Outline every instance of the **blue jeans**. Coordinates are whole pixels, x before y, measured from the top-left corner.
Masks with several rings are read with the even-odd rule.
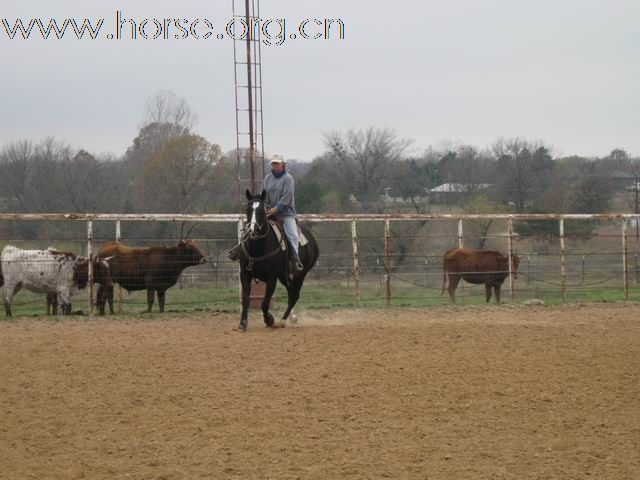
[[[284,216],[279,218],[281,218],[283,222],[283,227],[286,235],[294,252],[296,257],[298,257],[299,244],[298,229],[295,217],[289,216]]]

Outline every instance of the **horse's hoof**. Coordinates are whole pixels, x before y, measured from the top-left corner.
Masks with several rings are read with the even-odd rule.
[[[279,320],[274,326],[273,328],[285,328],[286,326],[286,321],[284,320]]]
[[[272,327],[274,326],[275,320],[272,314],[269,313],[267,317],[264,318],[264,322],[266,326],[271,328]]]
[[[289,317],[289,321],[290,320],[292,324],[297,324],[298,320],[298,316],[292,313]]]

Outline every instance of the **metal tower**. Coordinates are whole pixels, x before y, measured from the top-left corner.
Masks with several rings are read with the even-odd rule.
[[[238,193],[241,205],[244,199],[244,190],[247,188],[255,193],[261,190],[261,184],[265,174],[261,59],[261,26],[259,0],[232,0],[232,21],[235,89],[236,129],[237,142],[236,155],[238,178]]]

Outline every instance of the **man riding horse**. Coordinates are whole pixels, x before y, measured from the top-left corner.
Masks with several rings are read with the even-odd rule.
[[[290,246],[291,266],[294,273],[302,272],[303,268],[299,255],[299,238],[296,212],[295,207],[295,183],[293,177],[286,169],[286,163],[281,154],[274,154],[270,161],[271,173],[266,176],[263,182],[263,189],[266,194],[266,205],[268,218],[281,221],[283,229]],[[240,250],[239,246],[229,251],[229,257],[234,261],[239,258]]]
[[[246,191],[247,202],[246,213],[247,227],[239,245],[229,252],[231,260],[240,260],[240,279],[242,287],[242,309],[239,330],[246,331],[248,323],[248,312],[252,280],[261,280],[266,284],[265,293],[261,306],[265,325],[272,328],[275,324],[275,319],[269,311],[270,302],[278,281],[287,289],[287,306],[279,326],[283,326],[300,296],[300,291],[306,276],[316,263],[319,253],[318,245],[308,228],[300,227],[307,244],[300,248],[294,201],[295,185],[293,179],[286,171],[282,155],[274,155],[271,160],[272,173],[265,178],[263,191],[259,195]],[[280,234],[280,228],[268,218],[276,217],[282,222],[285,235]],[[289,239],[289,248],[285,246],[285,236]]]
[[[299,257],[299,241],[298,230],[295,207],[295,183],[293,178],[286,170],[286,165],[281,154],[274,154],[270,161],[271,169],[271,173],[266,176],[263,182],[263,189],[266,193],[267,216],[270,218],[276,218],[282,221],[284,231],[291,247],[292,267],[295,273],[304,270]]]

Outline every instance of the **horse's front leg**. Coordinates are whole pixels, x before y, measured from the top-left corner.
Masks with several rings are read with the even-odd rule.
[[[267,327],[273,327],[275,323],[275,320],[272,314],[269,313],[269,308],[271,299],[275,290],[277,283],[277,278],[275,277],[266,284],[265,296],[264,296],[261,307],[263,312],[264,322]]]
[[[250,300],[251,286],[251,276],[245,272],[241,272],[242,300],[242,309],[240,322],[239,327],[239,331],[245,332],[247,328],[248,322],[248,312]]]

